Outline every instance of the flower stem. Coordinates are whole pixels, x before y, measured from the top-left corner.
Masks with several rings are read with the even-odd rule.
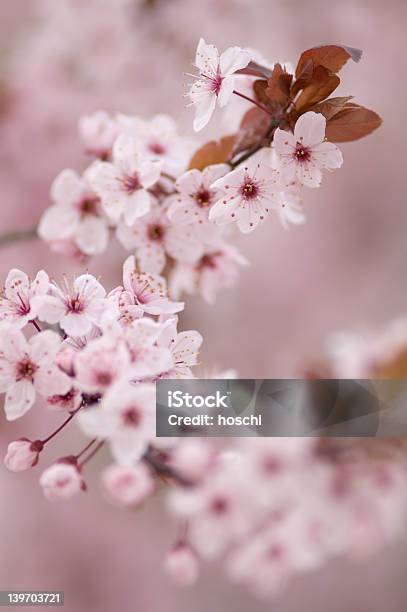
[[[0,247],[6,246],[18,242],[32,240],[38,238],[37,231],[37,227],[29,229],[23,230],[19,230],[11,231],[0,236]]]
[[[88,456],[80,463],[78,465],[79,468],[83,468],[83,466],[87,464],[97,453],[102,447],[105,444],[105,440],[101,440]],[[91,442],[93,443],[95,440]]]
[[[65,428],[74,417],[81,408],[82,404],[75,410],[76,411],[71,412],[68,418],[53,432],[46,438],[40,441],[44,444],[44,445],[52,439],[61,431]]]
[[[233,93],[238,96],[250,102],[271,116],[273,116],[273,113],[265,106],[259,102],[242,93],[235,90],[233,90]]]
[[[35,328],[38,332],[41,332],[42,330],[37,321],[36,320],[32,320],[30,321],[31,323]]]
[[[85,454],[88,449],[96,442],[97,438],[95,438],[89,442],[81,451],[76,456],[77,461],[83,454]]]
[[[172,480],[185,487],[191,486],[191,482],[180,474],[170,466],[165,463],[155,456],[150,449],[146,451],[143,457],[144,462],[150,465],[157,474],[164,477]]]

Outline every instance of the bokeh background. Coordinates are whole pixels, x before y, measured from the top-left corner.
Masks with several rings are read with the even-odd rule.
[[[49,185],[62,167],[82,168],[86,161],[80,152],[76,126],[79,115],[101,109],[139,114],[166,112],[177,118],[184,134],[192,134],[192,113],[182,97],[199,36],[221,48],[235,44],[257,48],[268,60],[295,61],[302,50],[320,44],[337,42],[364,49],[361,64],[349,63],[343,70],[339,95],[354,95],[357,101],[381,113],[385,124],[367,139],[341,146],[345,160],[342,170],[325,177],[320,190],[307,190],[305,202],[308,223],[285,232],[274,217],[250,235],[238,239],[239,246],[251,263],[234,289],[221,293],[215,307],[208,307],[198,298],[191,298],[181,323],[184,329],[198,329],[204,336],[202,362],[205,367],[235,368],[241,377],[291,377],[322,356],[327,336],[336,330],[375,328],[406,312],[407,213],[405,160],[407,91],[405,77],[407,3],[402,0],[306,0],[27,0],[0,2],[0,235],[10,230],[34,227],[42,210],[49,204]],[[0,466],[0,589],[64,589],[68,612],[132,610],[161,612],[270,610],[293,611],[405,612],[407,604],[406,574],[407,548],[404,542],[354,567],[343,560],[329,564],[323,571],[296,579],[276,602],[260,602],[226,581],[217,567],[205,568],[199,585],[184,592],[172,586],[160,567],[163,555],[172,542],[174,527],[164,513],[161,496],[139,512],[124,512],[109,505],[95,485],[88,494],[60,506],[43,501],[34,472],[13,477]],[[54,276],[81,271],[79,265],[50,252],[44,244],[34,241],[0,248],[0,279],[14,266],[33,274],[43,266]],[[14,426],[0,416],[0,443],[2,452],[8,441],[21,434],[38,437],[58,423],[61,416],[45,415],[39,407]],[[123,251],[113,244],[107,256],[91,261],[87,268],[109,286],[118,283]],[[82,445],[75,427],[48,454],[47,461]],[[205,140],[225,129],[225,119],[218,116],[198,138]]]

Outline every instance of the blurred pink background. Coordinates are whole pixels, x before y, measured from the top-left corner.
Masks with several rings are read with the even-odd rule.
[[[320,358],[327,335],[339,329],[375,327],[406,311],[407,286],[405,279],[407,209],[405,205],[405,145],[407,132],[403,118],[407,102],[405,72],[407,4],[401,0],[343,0],[339,3],[316,0],[113,0],[18,0],[0,3],[0,134],[1,234],[13,229],[33,227],[49,202],[48,189],[53,178],[64,167],[82,168],[85,162],[75,128],[79,115],[101,108],[139,114],[166,112],[178,119],[184,133],[192,133],[192,110],[184,108],[184,85],[200,35],[221,48],[234,44],[258,48],[268,60],[295,61],[302,50],[319,44],[340,42],[364,50],[362,62],[345,66],[338,95],[353,94],[357,101],[381,113],[385,124],[367,139],[341,146],[345,160],[342,170],[325,178],[320,190],[306,191],[307,224],[284,231],[274,217],[253,234],[239,238],[238,244],[251,263],[234,289],[222,292],[214,308],[195,298],[190,299],[182,319],[183,329],[197,329],[205,336],[201,362],[207,367],[235,368],[241,377],[295,376],[309,361]],[[216,566],[205,569],[200,585],[184,592],[171,585],[161,569],[162,556],[172,541],[173,527],[164,512],[161,496],[137,514],[110,507],[99,491],[95,476],[93,491],[70,503],[52,505],[42,499],[35,472],[15,477],[0,467],[0,589],[63,589],[68,612],[130,610],[153,611],[264,610],[278,606],[279,612],[304,611],[405,612],[407,601],[405,582],[406,547],[403,543],[356,567],[339,560],[316,574],[299,577],[275,603],[258,601],[228,582]],[[11,267],[19,267],[31,274],[44,266],[53,276],[80,271],[80,266],[48,251],[47,246],[36,241],[0,249],[0,276],[3,280]],[[14,426],[0,416],[0,448],[19,434],[39,436],[46,420],[51,431],[61,418],[56,414],[45,419],[40,407]],[[108,287],[118,283],[124,251],[112,245],[108,256],[93,260],[88,266]],[[75,428],[59,442],[61,454],[80,446]],[[219,119],[199,136],[203,141],[218,133]],[[47,458],[50,463],[58,449],[54,448]]]

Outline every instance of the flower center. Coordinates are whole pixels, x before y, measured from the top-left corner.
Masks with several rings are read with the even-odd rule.
[[[213,93],[218,96],[219,95],[223,80],[224,76],[223,78],[218,69],[217,73],[211,74],[202,74],[203,77],[208,80],[210,91]]]
[[[111,384],[111,383],[113,379],[111,373],[106,371],[105,372],[101,371],[96,374],[96,381],[98,385],[105,387]]]
[[[201,187],[193,196],[195,200],[199,207],[204,207],[208,206],[211,202],[212,200],[212,196],[211,191],[203,187]]]
[[[98,211],[98,208],[99,198],[95,197],[87,197],[89,198],[85,198],[80,202],[79,207],[79,209],[82,215],[97,215]]]
[[[150,240],[155,241],[160,241],[163,239],[165,232],[164,227],[158,224],[155,224],[148,227],[148,236]]]
[[[20,302],[20,304],[17,308],[19,316],[24,316],[28,314],[30,312],[31,308],[30,309],[30,304],[25,302],[21,295],[18,292],[18,298]]]
[[[310,149],[304,146],[299,142],[297,142],[296,147],[294,154],[295,157],[297,161],[301,163],[303,162],[307,162],[311,159],[311,154]]]
[[[216,257],[220,255],[222,253],[213,253],[209,254],[203,255],[199,262],[198,267],[199,268],[209,268],[214,269],[217,267],[216,264]]]
[[[219,515],[225,514],[228,510],[229,506],[229,502],[226,498],[221,496],[216,496],[211,502],[210,507],[213,513]]]
[[[148,150],[152,153],[156,155],[163,155],[167,152],[165,147],[160,143],[156,141],[153,141],[148,144]]]
[[[260,192],[260,190],[258,182],[251,178],[247,176],[244,181],[240,188],[240,194],[244,200],[252,200],[257,198]]]
[[[71,297],[69,298],[67,304],[67,310],[71,313],[82,313],[84,310],[84,304],[82,300],[80,299],[79,295],[75,295],[77,296]]]
[[[27,357],[19,362],[17,365],[17,381],[24,380],[28,380],[33,381],[34,376],[36,371],[38,370],[38,366],[35,364]]]
[[[125,175],[122,179],[122,183],[125,190],[129,195],[133,194],[136,191],[142,187],[139,177],[138,173],[135,173],[131,175]]]
[[[135,428],[138,427],[141,421],[141,415],[139,410],[135,407],[130,407],[122,414],[123,425],[127,427],[131,427]]]

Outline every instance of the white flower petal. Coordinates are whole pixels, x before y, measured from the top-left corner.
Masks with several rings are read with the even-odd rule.
[[[12,385],[7,391],[5,401],[5,411],[7,420],[12,421],[21,417],[30,410],[35,401],[36,393],[34,388],[30,381],[26,380],[21,380]]]

